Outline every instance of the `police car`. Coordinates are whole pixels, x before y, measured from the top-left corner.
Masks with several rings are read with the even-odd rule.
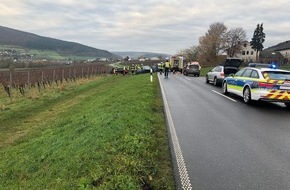
[[[222,85],[222,89],[224,94],[232,93],[242,97],[245,103],[249,103],[253,100],[258,100],[272,102],[280,102],[285,103],[286,107],[290,108],[290,71],[285,70],[277,69],[276,65],[272,64],[270,65],[264,64],[250,63],[248,67],[243,68],[236,73],[229,76],[224,79]]]

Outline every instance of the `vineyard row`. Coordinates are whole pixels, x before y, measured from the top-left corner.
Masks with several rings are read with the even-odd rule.
[[[46,88],[46,84],[51,86],[54,82],[57,85],[62,84],[64,81],[69,82],[75,82],[76,79],[104,74],[108,74],[110,72],[110,68],[105,66],[91,65],[85,65],[83,66],[59,67],[50,68],[42,69],[36,69],[24,71],[4,71],[0,72],[0,83],[4,88],[10,98],[11,98],[12,94],[12,89],[17,89],[23,96],[25,93],[25,88],[37,87],[40,92],[41,88]]]

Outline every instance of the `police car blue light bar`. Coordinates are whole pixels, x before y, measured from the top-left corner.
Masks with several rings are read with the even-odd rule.
[[[249,63],[248,66],[251,67],[269,68],[276,69],[277,67],[278,66],[274,63],[270,64],[260,63]]]

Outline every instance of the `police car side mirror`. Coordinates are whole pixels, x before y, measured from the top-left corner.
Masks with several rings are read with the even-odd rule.
[[[236,75],[232,73],[230,74],[229,75],[229,76],[234,77]]]

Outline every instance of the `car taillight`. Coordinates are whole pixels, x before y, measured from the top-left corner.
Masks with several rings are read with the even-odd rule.
[[[271,88],[275,86],[274,85],[273,83],[260,82],[257,84],[261,87]]]
[[[222,72],[221,71],[220,76],[224,77],[224,73]]]

